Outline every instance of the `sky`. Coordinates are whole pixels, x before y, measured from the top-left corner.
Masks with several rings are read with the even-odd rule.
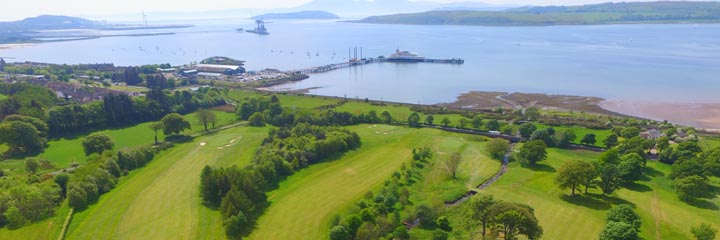
[[[281,8],[290,8],[300,6],[313,0],[184,0],[0,0],[0,21],[12,21],[44,14],[66,15],[73,16],[96,16],[137,13],[141,11],[150,12],[184,12],[252,8],[260,9]],[[607,2],[612,0],[409,0],[413,1],[448,2],[479,2],[504,5],[578,5],[593,3]],[[356,1],[384,1],[382,0],[352,0]],[[639,1],[637,0],[624,0],[628,1]]]

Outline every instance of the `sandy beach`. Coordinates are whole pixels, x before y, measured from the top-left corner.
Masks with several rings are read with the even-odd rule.
[[[623,114],[660,121],[667,120],[673,123],[701,128],[714,131],[720,131],[720,103],[670,103],[654,102],[638,101],[616,100],[607,100],[600,103],[600,106],[605,109]]]

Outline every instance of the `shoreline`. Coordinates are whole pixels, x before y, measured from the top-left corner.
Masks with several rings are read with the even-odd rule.
[[[620,113],[640,118],[653,119],[651,120],[662,121],[666,120],[672,123],[695,127],[710,132],[720,133],[720,103],[700,103],[678,102],[658,102],[625,100],[604,100],[599,105],[601,108]]]
[[[456,101],[449,103],[428,104],[428,105],[441,106],[471,110],[491,110],[499,107],[512,110],[530,107],[537,107],[544,110],[559,111],[578,111],[605,115],[662,121],[666,120],[672,123],[696,128],[702,131],[713,133],[720,133],[720,103],[661,102],[610,99],[612,100],[595,97],[546,94],[472,91],[458,96]],[[275,92],[283,92],[297,94],[304,94],[329,97],[340,97],[312,94],[308,92],[321,87],[316,87],[301,89],[263,87],[256,90]]]

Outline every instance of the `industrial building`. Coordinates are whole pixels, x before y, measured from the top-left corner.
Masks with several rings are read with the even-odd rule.
[[[241,74],[245,72],[245,68],[241,66],[234,65],[230,65],[208,64],[197,64],[195,67],[196,70],[203,73],[216,73],[228,75],[234,75]]]

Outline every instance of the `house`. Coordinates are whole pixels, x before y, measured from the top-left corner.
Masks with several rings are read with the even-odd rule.
[[[665,135],[660,131],[656,129],[650,129],[650,130],[640,133],[640,136],[645,139],[651,140],[655,140]]]

